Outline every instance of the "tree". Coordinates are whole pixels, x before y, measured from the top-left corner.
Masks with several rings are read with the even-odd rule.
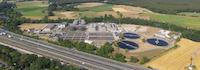
[[[140,64],[144,64],[150,61],[150,59],[146,57],[143,57],[140,63]]]
[[[98,55],[109,58],[111,54],[114,50],[112,46],[112,44],[108,43],[106,43],[106,44],[102,46],[102,47],[97,50],[97,55]]]
[[[0,28],[3,27],[3,22],[0,18]]]
[[[123,54],[119,53],[116,53],[113,58],[115,60],[122,62],[126,62],[125,58],[126,58]]]
[[[54,4],[50,4],[48,8],[48,10],[49,10],[53,11],[57,9],[57,5],[53,3]]]
[[[45,16],[42,18],[42,22],[45,23],[49,21],[48,16]]]
[[[117,10],[117,14],[119,17],[119,22],[118,22],[121,26],[121,21],[123,17],[123,14],[118,11]]]
[[[21,66],[25,68],[25,69],[29,69],[28,68],[32,62],[34,62],[38,57],[35,55],[22,54],[21,58],[20,56],[19,66]]]
[[[15,51],[11,51],[13,52],[9,52],[10,57],[12,58],[12,62],[15,63],[17,63],[20,59],[19,55],[20,57],[21,55],[21,54]]]
[[[17,51],[6,46],[4,46],[0,45],[0,60],[6,63],[4,64],[7,66],[0,67],[0,70],[2,69],[5,70],[80,70],[79,68],[71,65],[63,65],[59,62],[61,61],[51,60],[50,59],[43,57],[39,57],[35,55],[31,54],[32,55],[28,54],[22,54]]]
[[[94,50],[96,50],[96,47],[92,45],[82,42],[74,42],[77,44],[74,44],[77,49],[81,51],[89,53],[93,53]]]
[[[136,63],[140,60],[139,59],[133,56],[131,56],[130,61],[131,62]]]
[[[54,13],[53,12],[49,10],[48,12],[48,16],[54,16]]]

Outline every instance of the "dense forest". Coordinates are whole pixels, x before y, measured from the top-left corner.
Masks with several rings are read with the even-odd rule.
[[[35,55],[31,54],[22,54],[17,51],[6,46],[0,45],[0,61],[6,62],[5,63],[5,65],[2,65],[0,68],[0,70],[81,70],[80,68],[70,65],[61,64],[60,61],[53,60],[43,57],[39,57]]]
[[[151,10],[155,12],[164,13],[171,14],[175,14],[181,12],[200,12],[200,0],[49,0],[49,3],[61,4],[66,3],[74,3],[89,2],[103,2],[107,1],[107,3],[116,4],[130,5],[135,6],[143,7]]]

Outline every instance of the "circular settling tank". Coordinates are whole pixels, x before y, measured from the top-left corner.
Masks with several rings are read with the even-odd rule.
[[[133,39],[137,39],[141,37],[137,34],[135,33],[134,33],[125,33],[122,35],[126,38]]]
[[[165,41],[160,39],[154,38],[149,38],[151,39],[147,39],[147,42],[153,45],[158,46],[167,46],[169,44]]]
[[[122,41],[118,43],[119,47],[124,49],[133,50],[138,48],[139,47],[138,44],[134,43],[135,42],[126,41]]]

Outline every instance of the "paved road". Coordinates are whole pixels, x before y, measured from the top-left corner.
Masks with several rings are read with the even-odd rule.
[[[11,45],[25,50],[30,51],[37,54],[48,57],[55,59],[58,59],[64,62],[71,63],[75,64],[88,69],[95,70],[148,70],[148,69],[138,65],[130,65],[105,58],[90,54],[74,50],[51,44],[41,41],[40,41],[26,37],[19,35],[8,32],[8,34],[12,36],[12,38],[9,38],[5,36],[0,36],[0,42],[3,43]]]

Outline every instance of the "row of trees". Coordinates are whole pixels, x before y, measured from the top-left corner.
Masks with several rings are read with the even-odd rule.
[[[96,48],[95,46],[82,42],[72,41],[59,39],[58,42],[54,42],[50,41],[48,42],[52,43],[65,47],[79,50],[80,51],[88,53],[93,54],[107,58],[108,58],[118,61],[123,62],[127,62],[126,57],[127,56],[122,55],[124,54],[118,53],[113,53],[114,51],[113,44],[111,43],[106,43],[102,46],[100,48]],[[140,61],[140,64],[144,64],[149,61],[151,60],[146,57],[144,57],[140,60],[137,58],[132,56],[130,59],[130,62],[137,63]],[[117,45],[116,47],[118,47]]]
[[[200,8],[199,5],[200,1],[196,0],[170,0],[166,1],[160,0],[124,0],[126,1],[122,0],[58,0],[60,1],[56,0],[49,0],[49,3],[52,4],[60,5],[67,4],[81,3],[86,2],[103,2],[107,1],[105,2],[113,4],[118,4],[129,5],[142,7],[147,8],[153,11],[161,13],[174,14],[182,12],[200,12]]]
[[[59,4],[57,5],[61,4],[65,4],[78,3],[90,2],[94,2],[105,1],[103,0],[58,0],[60,1],[56,0],[49,0],[49,3]]]
[[[151,10],[155,12],[163,13],[168,14],[174,14],[182,12],[200,12],[200,7],[199,5],[200,1],[196,0],[166,0],[168,1],[162,0],[124,0],[126,1],[122,0],[108,0],[108,3],[114,4],[118,4],[129,5],[143,7]]]
[[[95,46],[82,42],[72,41],[59,39],[58,42],[54,42],[50,41],[48,42],[52,43],[65,47],[79,50],[80,51],[92,54],[98,55],[103,57],[112,59],[122,62],[126,62],[125,58],[126,58],[123,54],[117,53],[113,55],[114,48],[113,47],[111,43],[106,43],[102,46],[100,47],[102,48],[96,48]]]
[[[0,69],[7,70],[80,70],[80,68],[70,65],[61,64],[61,62],[59,61],[53,60],[43,57],[39,57],[35,55],[31,54],[22,54],[17,51],[6,46],[4,46],[0,45],[0,60],[2,60],[7,63],[7,65],[3,67],[0,68]]]
[[[52,11],[59,10],[72,11],[78,11],[79,9],[74,6],[77,6],[79,4],[56,4],[52,3],[54,4],[50,4],[48,8],[48,9]]]

